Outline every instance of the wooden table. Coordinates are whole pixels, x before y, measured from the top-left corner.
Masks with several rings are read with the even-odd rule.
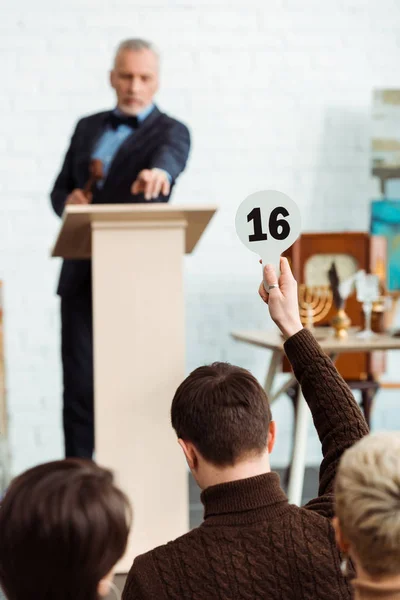
[[[231,335],[235,340],[271,350],[272,354],[264,385],[265,390],[271,403],[288,390],[296,380],[292,373],[288,379],[276,392],[272,393],[273,383],[279,367],[281,366],[284,353],[283,345],[284,340],[278,331],[234,331]],[[288,498],[291,503],[299,505],[301,501],[304,480],[307,434],[310,414],[299,385],[294,435],[294,450],[288,489]],[[367,340],[358,338],[354,335],[350,335],[346,340],[339,340],[333,337],[333,333],[329,329],[322,332],[318,331],[317,339],[321,347],[334,362],[338,355],[342,353],[400,350],[400,339],[386,335],[378,335]]]

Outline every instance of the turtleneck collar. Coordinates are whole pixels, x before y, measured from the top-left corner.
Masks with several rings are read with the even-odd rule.
[[[253,477],[211,486],[203,491],[201,495],[201,500],[204,506],[204,525],[253,523],[263,519],[272,519],[281,515],[289,506],[287,498],[280,485],[280,479],[277,473],[273,472]]]

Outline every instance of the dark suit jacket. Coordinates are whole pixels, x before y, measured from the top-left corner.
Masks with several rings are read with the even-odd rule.
[[[102,188],[94,192],[93,203],[136,203],[145,202],[143,195],[131,195],[130,188],[142,169],[159,168],[168,172],[172,178],[171,192],[177,178],[185,167],[190,149],[190,134],[185,125],[161,112],[157,106],[134,133],[124,141],[113,160]],[[51,191],[51,203],[57,215],[62,216],[68,194],[77,188],[83,188],[89,176],[89,166],[92,152],[96,143],[104,131],[110,111],[106,111],[83,118],[78,122],[74,132],[60,172]],[[76,261],[66,260],[63,264],[57,293],[64,297],[78,293],[89,293],[91,285],[91,262],[86,260]],[[169,196],[160,196],[152,202],[165,202],[169,200]]]

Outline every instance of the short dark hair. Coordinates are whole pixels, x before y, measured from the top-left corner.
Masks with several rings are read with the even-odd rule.
[[[233,465],[248,454],[259,454],[264,450],[267,444],[269,425],[272,418],[267,395],[255,377],[247,370],[227,363],[216,362],[210,365],[197,368],[179,386],[173,399],[171,410],[171,421],[178,437],[193,443],[205,459],[219,466]]]
[[[98,600],[97,588],[100,580],[108,574],[125,552],[131,520],[131,510],[127,498],[114,484],[112,473],[88,460],[69,459],[43,464],[30,469],[13,480],[0,504],[0,583],[8,600],[43,598],[47,600]]]

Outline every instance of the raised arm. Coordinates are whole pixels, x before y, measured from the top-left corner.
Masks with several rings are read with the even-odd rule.
[[[334,480],[339,460],[344,451],[355,442],[368,433],[368,427],[351,391],[340,375],[329,357],[324,353],[311,333],[302,327],[298,309],[297,284],[293,276],[287,259],[281,258],[281,274],[278,288],[271,288],[268,295],[262,283],[259,292],[264,301],[268,304],[271,316],[280,329],[286,339],[284,347],[296,377],[302,388],[303,395],[310,408],[318,435],[322,445],[323,459],[320,470],[319,491],[320,496],[332,493]],[[273,268],[267,265],[264,269],[264,276],[268,285],[278,284],[277,277]]]

